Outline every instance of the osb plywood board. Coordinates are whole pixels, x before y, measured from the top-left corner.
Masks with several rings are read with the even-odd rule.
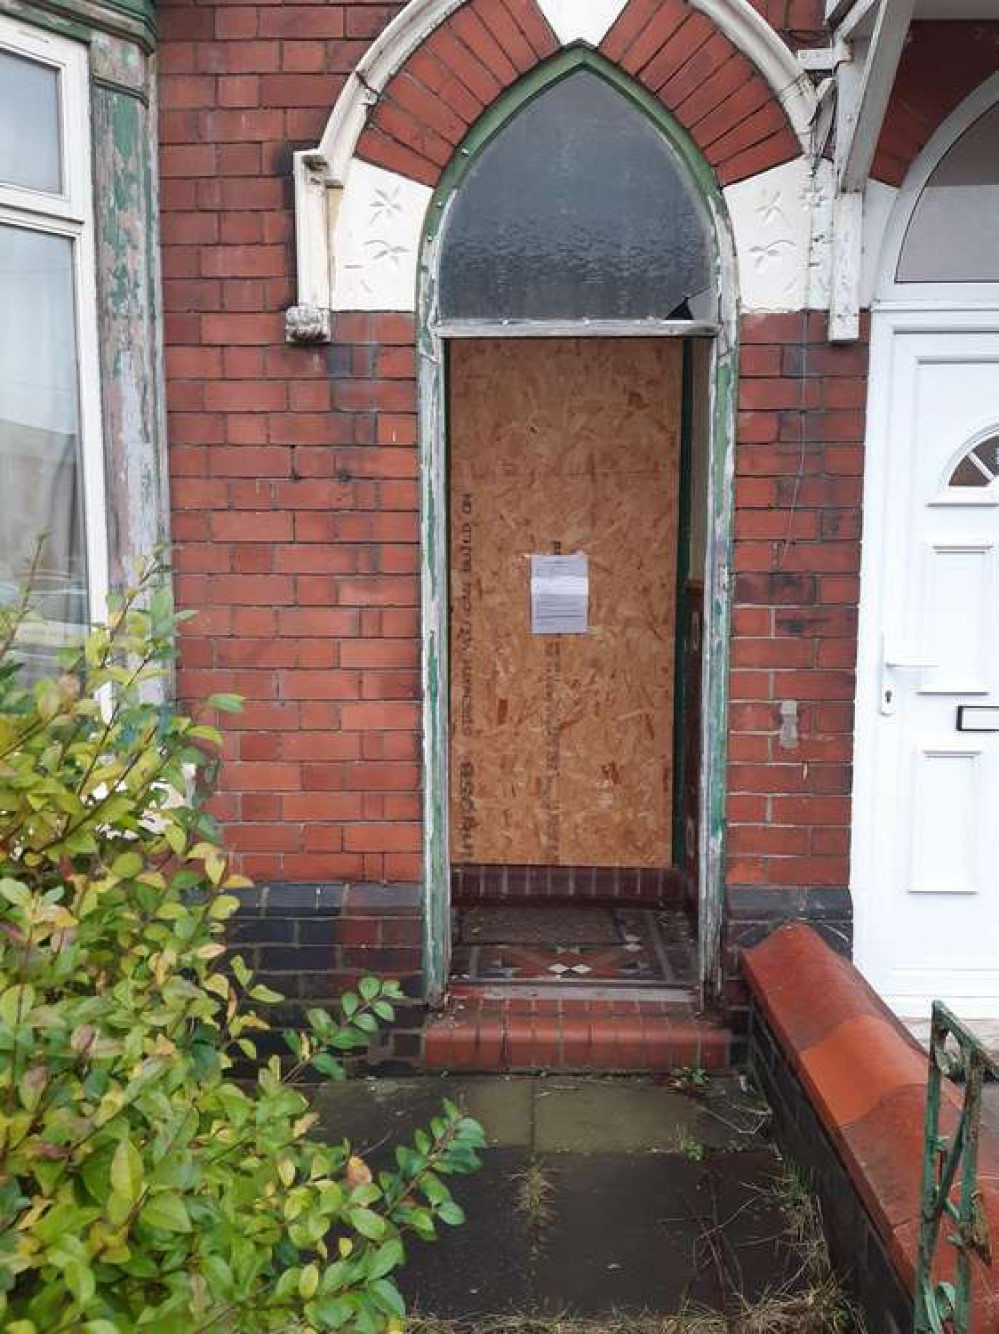
[[[674,657],[682,363],[682,346],[672,339],[463,340],[450,345],[451,760],[451,855],[456,862],[541,865],[662,866],[671,862]],[[584,553],[590,561],[589,629],[585,635],[532,635],[530,591],[531,555]]]

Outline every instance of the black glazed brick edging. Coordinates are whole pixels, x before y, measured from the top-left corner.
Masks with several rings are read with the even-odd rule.
[[[726,898],[726,936],[729,944],[738,949],[747,949],[758,943],[781,926],[793,921],[805,921],[835,950],[849,958],[852,954],[853,934],[853,911],[851,894],[846,888],[788,889],[729,886]]]
[[[749,994],[741,975],[741,954],[759,943],[782,926],[795,921],[805,921],[836,951],[848,958],[852,958],[853,936],[853,908],[850,890],[843,888],[761,888],[753,886],[729,886],[726,894],[721,959],[723,1010],[735,1037],[733,1059],[740,1063],[744,1057],[744,1043],[748,1026]]]
[[[825,1231],[833,1264],[864,1313],[868,1334],[909,1334],[912,1327],[912,1297],[898,1276],[881,1239],[845,1167],[794,1072],[790,1068],[764,1019],[754,1006],[751,1014],[749,1038],[749,1069],[773,1112],[773,1136],[784,1157],[806,1173],[811,1187],[820,1201]]]
[[[381,1031],[372,1045],[367,1063],[384,1068],[385,1063],[411,1066],[422,1063],[425,1014],[422,948],[423,914],[422,887],[413,883],[365,884],[326,882],[322,883],[271,883],[240,892],[241,906],[230,923],[228,940],[231,951],[242,955],[260,981],[286,998],[269,1016],[276,1029],[300,1026],[308,1008],[334,1007],[340,996],[367,974],[398,981],[408,1000],[397,1006],[397,1021],[390,1029]],[[258,1044],[260,1058],[287,1051],[277,1034],[271,1034]]]

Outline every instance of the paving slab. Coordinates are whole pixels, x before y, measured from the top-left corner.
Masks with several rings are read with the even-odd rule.
[[[796,1263],[786,1244],[785,1223],[774,1185],[781,1163],[762,1135],[765,1114],[736,1078],[682,1081],[657,1078],[469,1077],[432,1076],[408,1079],[369,1079],[325,1089],[315,1098],[327,1133],[348,1137],[376,1165],[449,1097],[484,1123],[490,1142],[481,1173],[449,1182],[468,1217],[464,1227],[445,1230],[439,1245],[410,1244],[400,1286],[412,1308],[446,1319],[475,1321],[488,1315],[572,1313],[592,1317],[615,1311],[673,1314],[688,1300],[722,1309],[734,1286],[752,1298],[790,1278]]]
[[[445,1319],[508,1314],[530,1310],[533,1302],[530,1260],[530,1230],[518,1205],[519,1181],[532,1162],[531,1153],[518,1149],[493,1149],[487,1153],[482,1171],[473,1177],[448,1182],[466,1212],[467,1222],[461,1227],[443,1230],[439,1243],[427,1245],[413,1241],[407,1244],[407,1263],[397,1280],[409,1307]]]
[[[535,1090],[535,1148],[542,1153],[569,1152],[582,1154],[615,1153],[682,1152],[683,1143],[692,1139],[702,1112],[696,1101],[651,1081],[550,1078]]]
[[[472,1117],[479,1121],[485,1129],[488,1143],[496,1147],[531,1147],[535,1131],[535,1103],[537,1086],[545,1081],[530,1079],[519,1079],[509,1076],[496,1078],[482,1077],[456,1081],[457,1093],[448,1095]]]
[[[444,1099],[449,1099],[484,1125],[490,1147],[529,1147],[532,1141],[533,1101],[534,1080],[509,1077],[480,1077],[462,1078],[442,1075],[396,1079],[375,1077],[320,1086],[313,1095],[313,1107],[319,1112],[321,1133],[333,1139],[349,1139],[358,1152],[370,1151],[389,1140],[409,1139],[415,1129],[426,1125],[440,1110]]]

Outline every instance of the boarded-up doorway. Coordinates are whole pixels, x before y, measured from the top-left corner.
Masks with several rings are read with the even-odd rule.
[[[669,869],[674,863],[678,554],[682,523],[683,350],[680,340],[647,338],[475,339],[451,343],[449,365],[451,710],[451,859],[455,865]],[[531,574],[547,568],[534,558],[584,555],[585,633],[538,633]]]

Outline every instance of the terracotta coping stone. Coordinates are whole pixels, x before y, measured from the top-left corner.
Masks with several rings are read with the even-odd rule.
[[[742,956],[742,965],[753,999],[810,1100],[883,1241],[901,1280],[913,1290],[917,1257],[927,1066],[928,1056],[851,963],[828,946],[812,928],[801,922],[784,926]],[[999,1253],[999,1137],[982,1124],[980,1137],[979,1184],[994,1244]],[[975,1262],[975,1334],[999,1330],[999,1265],[990,1270]],[[944,1082],[944,1131],[953,1126],[963,1098],[958,1088]],[[954,1248],[946,1243],[947,1224],[941,1226],[939,1279],[953,1277]]]

